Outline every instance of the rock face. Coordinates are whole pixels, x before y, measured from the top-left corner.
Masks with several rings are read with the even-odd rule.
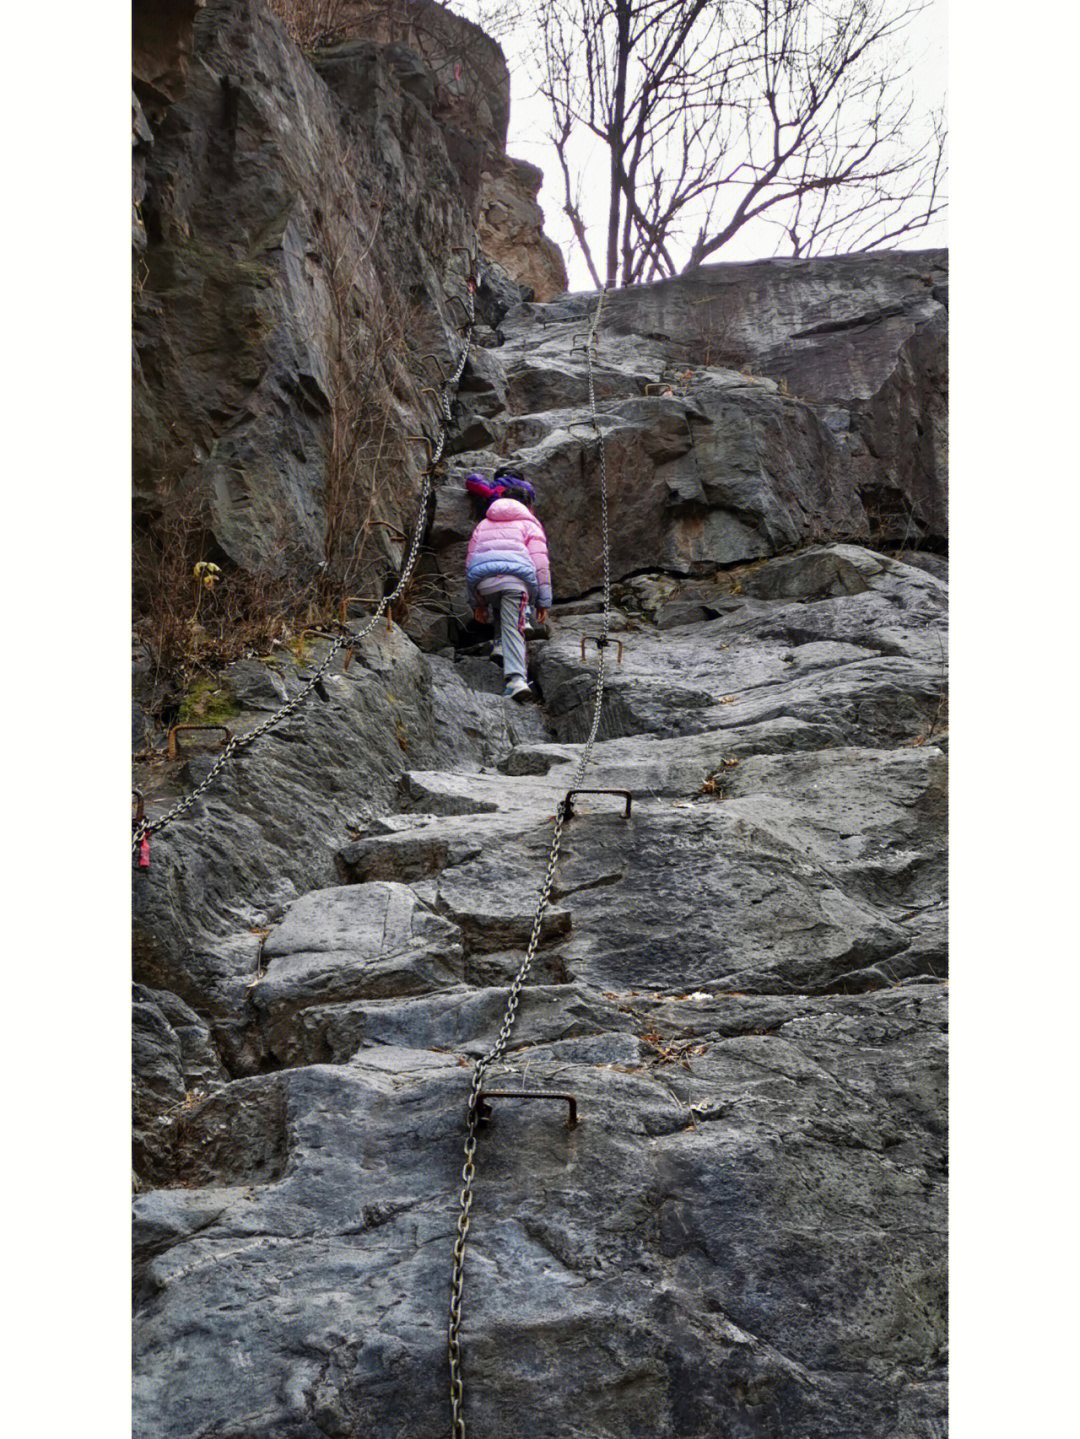
[[[371,594],[402,559],[395,533],[412,522],[425,452],[406,438],[433,427],[432,363],[451,368],[466,298],[466,249],[473,246],[483,163],[505,140],[508,79],[498,47],[469,26],[467,52],[482,73],[469,87],[431,66],[420,51],[376,38],[350,39],[304,56],[259,0],[211,0],[200,6],[159,7],[143,0],[135,6],[134,225],[137,254],[135,310],[135,507],[137,554],[146,569],[159,551],[200,543],[203,558],[228,561],[244,572],[313,576],[320,564],[349,581],[360,521],[370,528],[354,590]],[[483,285],[477,300],[481,318],[495,320],[507,306]],[[367,491],[373,467],[394,475],[373,497]],[[484,105],[472,103],[483,79]]]
[[[567,272],[561,251],[543,232],[543,215],[536,198],[543,179],[542,171],[526,162],[498,155],[491,158],[481,176],[481,201],[477,233],[484,251],[500,264],[516,282],[532,291],[532,299],[543,302],[553,300],[568,289]]]
[[[946,251],[831,257],[802,262],[783,259],[705,267],[693,277],[612,295],[612,328],[621,333],[662,333],[683,341],[690,364],[723,362],[778,381],[785,392],[809,403],[839,442],[863,500],[875,539],[900,539],[882,524],[894,509],[895,519],[936,540],[946,535],[946,383],[947,255]]]
[[[581,795],[567,827],[535,967],[497,1086],[574,1092],[582,1122],[570,1132],[556,1105],[498,1102],[482,1142],[466,1278],[464,1345],[469,1433],[565,1436],[571,1389],[576,1432],[592,1436],[861,1435],[905,1439],[944,1431],[944,584],[924,571],[857,547],[831,545],[729,571],[729,589],[653,573],[621,582],[614,634],[626,647],[613,672],[588,785],[633,792],[630,819],[619,796]],[[578,601],[534,649],[543,709],[502,708],[496,668],[478,657],[425,657],[398,631],[378,631],[289,728],[262,741],[196,813],[155,837],[151,869],[136,874],[138,1155],[136,1434],[145,1439],[204,1434],[427,1436],[447,1428],[444,1321],[469,1061],[493,1044],[534,911],[552,825],[587,722],[591,659],[581,660],[581,637],[598,631],[599,613]],[[268,701],[250,661],[235,678],[242,730]],[[151,813],[184,775],[165,765]]]
[[[612,639],[597,744],[563,842],[518,1020],[491,1088],[574,1094],[581,1123],[568,1129],[562,1102],[495,1100],[480,1139],[463,1308],[465,1410],[471,1439],[777,1439],[941,1439],[945,1432],[946,626],[943,253],[732,265],[605,298],[595,382],[611,503]],[[331,664],[303,706],[231,762],[187,812],[151,838],[150,867],[134,869],[135,1439],[423,1439],[449,1430],[446,1312],[471,1063],[493,1046],[534,920],[553,824],[589,733],[600,615],[599,449],[591,422],[583,341],[595,296],[526,302],[493,247],[480,265],[481,320],[456,401],[411,605]],[[252,574],[271,561],[290,577],[325,556],[335,425],[343,407],[341,336],[373,356],[388,316],[408,314],[409,342],[380,354],[370,404],[395,433],[432,418],[410,346],[453,349],[470,245],[505,112],[449,64],[458,31],[407,7],[371,30],[319,34],[305,56],[255,0],[136,8],[135,158],[137,535],[178,488],[221,555]],[[462,604],[461,560],[470,525],[461,472],[513,456],[538,486],[557,589],[549,639],[530,646],[538,706],[514,707]],[[243,735],[294,696],[326,654],[326,640],[309,634],[216,674],[213,711]],[[138,714],[136,780],[152,820],[208,774],[218,733],[182,732],[174,759]],[[399,532],[415,507],[419,456],[363,501]],[[376,525],[385,574],[401,564],[400,534]],[[339,261],[354,276],[344,323],[333,283]],[[496,76],[501,58],[489,41],[473,53]]]
[[[843,539],[901,548],[944,548],[947,520],[945,421],[945,254],[929,252],[712,266],[690,276],[608,294],[597,336],[596,385],[615,525],[614,560],[622,572],[651,565],[695,576],[825,539]],[[469,371],[458,424],[460,462],[490,466],[512,457],[538,491],[562,596],[580,595],[600,585],[599,545],[579,542],[594,526],[599,503],[597,446],[587,411],[588,375],[582,337],[595,299],[571,295],[550,305],[521,305],[501,322],[502,345],[482,352]],[[432,543],[447,602],[462,620],[467,616],[459,577],[472,518],[454,471],[438,499]]]

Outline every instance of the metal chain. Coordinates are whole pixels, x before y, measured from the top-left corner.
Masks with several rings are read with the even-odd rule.
[[[473,1197],[479,1117],[479,1097],[486,1073],[505,1053],[517,1015],[521,991],[536,954],[556,868],[566,816],[565,799],[556,808],[550,851],[526,951],[509,993],[500,1032],[492,1049],[478,1060],[473,1071],[468,1098],[462,1179],[450,1290],[448,1337],[451,1421],[451,1439],[466,1439],[463,1378],[461,1364],[460,1331],[465,1256]],[[607,479],[604,441],[597,414],[594,375],[594,344],[607,290],[601,290],[589,328],[587,348],[588,392],[592,423],[599,443],[603,569],[603,642],[598,648],[592,721],[570,790],[580,787],[599,731],[605,685],[605,660],[610,621],[610,554]]]
[[[406,588],[420,551],[435,469],[443,453],[452,416],[452,394],[455,394],[470,353],[475,317],[476,258],[470,254],[466,309],[468,322],[463,331],[463,345],[452,374],[444,383],[439,400],[443,421],[425,473],[416,522],[409,551],[399,579],[393,591],[381,598],[370,620],[358,631],[347,631],[334,637],[326,655],[301,688],[263,722],[243,735],[231,737],[201,782],[190,792],[155,820],[141,819],[133,828],[132,853],[136,853],[143,839],[162,829],[190,808],[212,783],[220,771],[236,753],[248,748],[296,711],[316,687],[332,661],[343,646],[358,647]]]

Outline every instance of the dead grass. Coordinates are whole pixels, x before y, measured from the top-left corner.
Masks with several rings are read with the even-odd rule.
[[[382,43],[404,44],[416,49],[437,69],[469,56],[469,33],[456,15],[449,23],[436,0],[269,0],[270,8],[282,20],[291,37],[301,49],[308,50],[337,44],[347,39],[359,37],[374,39]]]
[[[244,655],[266,653],[312,627],[339,624],[348,599],[377,602],[405,560],[415,515],[408,496],[419,489],[424,457],[421,448],[406,439],[418,408],[419,366],[410,335],[422,327],[419,312],[394,288],[381,286],[371,252],[377,241],[384,207],[381,195],[360,195],[354,176],[364,168],[347,150],[315,213],[318,247],[330,308],[326,350],[329,409],[326,432],[325,527],[321,562],[284,531],[270,549],[274,562],[252,572],[230,564],[216,545],[200,494],[177,473],[160,475],[150,513],[144,505],[137,519],[134,609],[137,633],[152,657],[155,691],[166,714],[197,679]],[[195,568],[212,561],[221,569],[212,587],[197,584]],[[401,622],[407,606],[398,605],[393,616]]]
[[[690,347],[694,363],[705,368],[716,366],[723,368],[743,369],[747,362],[745,348],[737,342],[737,328],[738,308],[724,292],[694,302],[695,316],[690,328]]]
[[[230,564],[214,546],[193,497],[173,491],[162,495],[158,514],[142,526],[136,542],[134,576],[135,633],[150,657],[149,710],[160,723],[173,723],[186,697],[195,691],[201,677],[215,674],[222,666],[247,655],[267,653],[305,627],[331,619],[331,601],[310,558],[298,557],[252,573]],[[218,569],[212,587],[205,586],[205,566],[214,552]]]
[[[419,473],[418,459],[406,437],[406,401],[415,394],[411,337],[419,319],[398,291],[380,286],[367,259],[376,241],[385,205],[381,194],[364,204],[351,178],[358,168],[347,152],[340,181],[353,193],[329,195],[317,221],[333,313],[333,337],[330,358],[331,416],[327,460],[325,560],[327,581],[342,594],[358,592],[374,580],[378,562],[393,558],[393,547],[408,543],[397,524],[402,478]],[[359,252],[354,216],[367,213],[369,236]]]

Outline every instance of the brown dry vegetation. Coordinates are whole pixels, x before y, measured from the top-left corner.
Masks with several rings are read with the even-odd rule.
[[[290,35],[301,49],[309,50],[340,43],[347,39],[362,37],[385,43],[407,45],[421,53],[435,71],[451,66],[455,60],[475,62],[477,57],[473,41],[478,32],[458,15],[447,21],[441,6],[434,0],[268,0],[270,8],[283,22]]]
[[[382,278],[396,273],[393,252],[402,219],[393,224],[388,197],[363,182],[375,173],[361,135],[343,136],[341,150],[309,204],[314,245],[310,260],[316,288],[325,297],[319,340],[325,360],[325,486],[319,499],[325,522],[321,555],[302,545],[285,521],[271,560],[260,571],[233,565],[215,540],[207,501],[192,473],[191,458],[215,433],[206,416],[158,401],[172,394],[173,375],[167,367],[140,377],[139,421],[143,435],[136,487],[134,607],[137,634],[151,658],[159,692],[183,693],[195,677],[245,654],[261,653],[314,625],[339,623],[349,599],[376,600],[399,574],[412,535],[424,455],[407,436],[422,427],[433,433],[437,424],[433,398],[420,392],[433,378],[419,358],[426,350],[443,350],[443,331],[431,309]],[[448,30],[442,10],[430,0],[270,0],[273,8],[301,47],[312,50],[352,36],[409,43],[437,70],[452,63],[454,46],[473,44],[479,32],[457,20]],[[265,265],[248,285],[252,320],[273,327],[273,276]],[[157,292],[165,283],[139,253],[133,285],[135,311],[158,303]],[[223,295],[223,313],[237,310],[230,297],[239,283],[234,261],[226,257],[226,271],[211,274]],[[263,332],[238,335],[238,354],[256,375]],[[195,591],[194,567],[209,560],[221,568],[212,590]],[[409,601],[426,596],[434,582],[419,575],[393,612],[403,620]],[[211,244],[205,264],[221,264],[224,251]],[[310,177],[297,176],[297,188],[302,194]]]
[[[270,7],[282,20],[294,41],[304,50],[336,43],[348,36],[370,33],[376,25],[390,24],[407,29],[411,6],[404,0],[269,0]]]
[[[353,179],[357,157],[348,153],[315,216],[321,267],[326,279],[330,310],[327,351],[330,403],[326,426],[323,557],[321,564],[283,533],[271,563],[256,571],[233,566],[214,542],[204,503],[179,466],[158,475],[152,505],[142,505],[136,523],[134,610],[138,635],[148,647],[163,693],[183,691],[197,675],[249,653],[260,653],[314,625],[333,624],[348,598],[377,599],[405,556],[415,515],[401,497],[417,479],[420,456],[406,437],[415,424],[419,365],[411,335],[423,327],[421,318],[398,291],[380,284],[370,253],[379,233],[382,197],[364,202]],[[221,570],[212,590],[201,590],[195,582],[195,566],[210,560]],[[368,218],[364,248],[357,234],[357,215]]]

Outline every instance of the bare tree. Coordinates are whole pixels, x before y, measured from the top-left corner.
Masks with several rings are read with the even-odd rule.
[[[917,116],[900,46],[922,0],[544,0],[532,15],[544,38],[540,90],[552,108],[552,137],[563,177],[564,207],[595,283],[634,283],[693,269],[723,248],[741,229],[755,221],[772,223],[797,257],[838,249],[869,249],[924,226],[943,209],[944,129],[942,116]],[[602,251],[581,205],[583,178],[575,162],[575,147],[586,134],[607,149],[606,219]]]

